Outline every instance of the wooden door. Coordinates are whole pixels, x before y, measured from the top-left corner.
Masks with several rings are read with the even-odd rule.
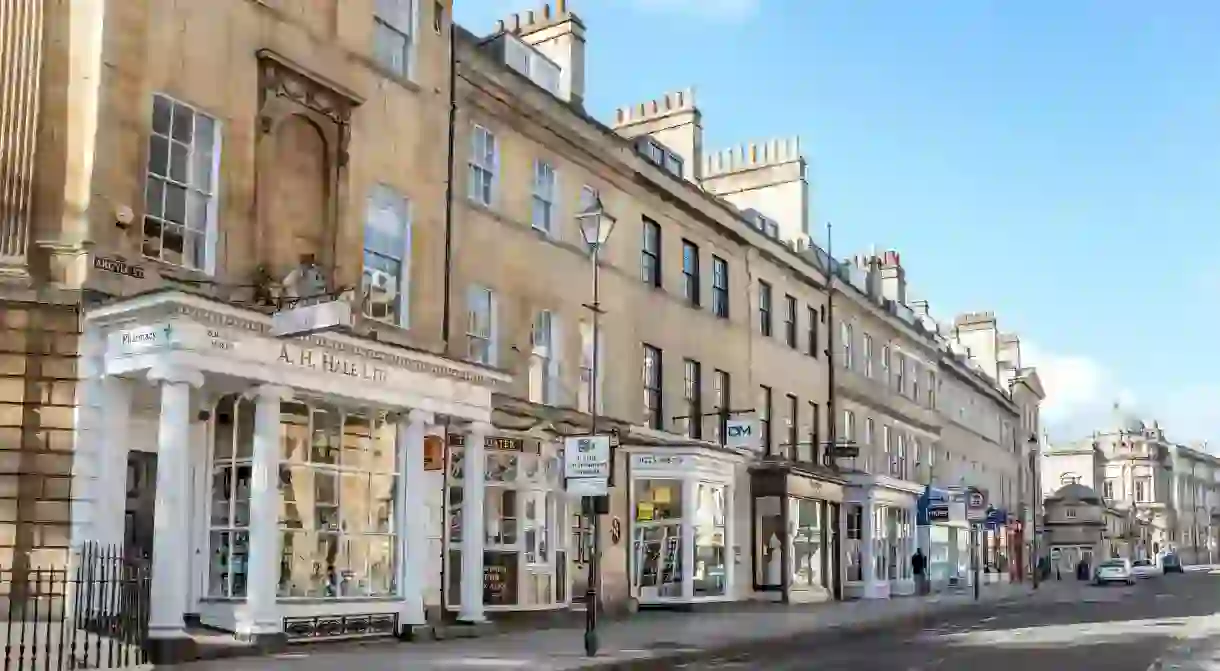
[[[151,560],[153,549],[153,535],[156,486],[156,477],[157,455],[153,453],[131,451],[128,457],[127,471],[126,516],[124,538],[124,549],[127,556],[133,559]]]

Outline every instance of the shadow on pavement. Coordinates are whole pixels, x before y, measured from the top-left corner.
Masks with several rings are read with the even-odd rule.
[[[1188,576],[1170,576],[1129,588],[1088,588],[1076,600],[1064,599],[994,609],[988,612],[954,613],[942,618],[929,618],[915,626],[859,633],[847,632],[833,640],[793,641],[783,647],[762,647],[752,652],[705,662],[693,662],[675,667],[687,669],[765,669],[775,671],[816,668],[820,671],[922,670],[951,671],[1013,671],[1029,669],[1086,671],[1090,669],[1146,671],[1166,650],[1207,646],[1220,632],[1220,618],[1215,618],[1220,602],[1220,580],[1205,573]]]

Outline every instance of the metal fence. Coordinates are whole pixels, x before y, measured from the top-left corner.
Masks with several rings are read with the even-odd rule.
[[[0,615],[7,615],[0,623],[0,633],[4,638],[3,671],[36,671],[128,668],[148,663],[147,646],[147,629],[150,601],[150,572],[146,562],[128,559],[119,548],[89,543],[72,553],[69,564],[61,568],[34,568],[0,567]]]

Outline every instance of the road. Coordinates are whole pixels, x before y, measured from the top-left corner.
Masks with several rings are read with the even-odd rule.
[[[1087,588],[1083,600],[1064,598],[1052,602],[1000,605],[984,613],[950,615],[935,627],[847,635],[834,642],[822,637],[748,654],[680,665],[686,671],[809,671],[1025,671],[1029,669],[1085,671],[1147,671],[1151,669],[1220,669],[1220,662],[1199,661],[1219,656],[1220,642],[1220,570],[1190,572],[1145,580],[1133,587],[1124,586]]]

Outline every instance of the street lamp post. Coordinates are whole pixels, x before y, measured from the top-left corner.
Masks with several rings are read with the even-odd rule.
[[[586,306],[592,313],[592,352],[590,389],[589,394],[590,436],[597,436],[600,339],[600,254],[617,221],[605,211],[599,196],[595,196],[594,201],[576,216],[584,240],[590,252],[592,263],[592,303]],[[587,496],[582,499],[583,511],[587,518],[587,525],[591,532],[592,540],[587,565],[586,608],[584,643],[586,655],[591,657],[597,654],[599,647],[599,640],[597,631],[600,569],[600,515],[597,497]]]
[[[1031,508],[1030,530],[1031,538],[1030,550],[1031,554],[1031,572],[1033,589],[1038,589],[1040,580],[1038,563],[1040,559],[1038,551],[1038,532],[1039,492],[1040,487],[1037,468],[1039,461],[1037,437],[1031,434],[1028,441],[1029,447],[1030,492],[1031,496],[1030,504]]]

